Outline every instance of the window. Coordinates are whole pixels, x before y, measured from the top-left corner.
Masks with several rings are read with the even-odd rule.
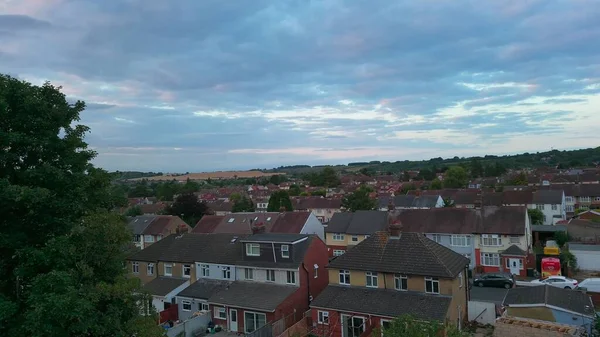
[[[318,266],[316,263],[314,266],[314,278],[318,278]]]
[[[172,264],[170,263],[166,263],[164,266],[164,275],[167,276],[172,276]]]
[[[210,275],[210,270],[209,265],[205,264],[202,264],[201,267],[201,273],[202,277],[209,277]]]
[[[470,237],[469,237],[465,235],[452,235],[451,238],[451,245],[454,246],[467,247],[470,243]]]
[[[254,279],[253,274],[253,269],[249,268],[245,268],[244,271],[244,275],[246,280],[252,280]]]
[[[458,275],[459,281],[459,288],[462,288],[463,284],[463,274],[462,272]]]
[[[191,265],[189,264],[184,264],[183,267],[183,277],[188,278],[191,276]]]
[[[350,285],[350,274],[349,270],[340,270],[339,273],[339,284],[348,285]]]
[[[139,272],[139,263],[137,262],[132,262],[132,271],[134,274],[138,274]]]
[[[371,236],[369,235],[364,235],[364,238],[365,240],[369,238]]]
[[[483,234],[481,235],[482,241],[482,245],[485,246],[500,246],[502,245],[501,241],[501,237],[499,235]]]
[[[344,234],[338,233],[334,233],[333,236],[333,240],[336,241],[343,241],[344,239]]]
[[[231,268],[229,267],[221,267],[222,269],[222,275],[223,279],[231,279]]]
[[[351,241],[354,242],[358,242],[358,236],[356,235],[352,235],[351,237]]]
[[[153,275],[154,273],[154,263],[148,263],[147,268],[147,275]]]
[[[233,223],[235,219],[236,218],[230,218],[228,221],[228,223]]]
[[[266,315],[261,313],[257,313],[246,311],[244,313],[244,328],[246,333],[250,333],[266,325]]]
[[[438,278],[426,277],[425,280],[425,287],[426,293],[430,293],[439,294],[439,282]]]
[[[510,265],[510,260],[509,258],[505,258],[505,262],[507,270],[508,268],[509,270],[511,266]],[[519,269],[522,270],[523,270],[523,260],[521,259],[519,259]]]
[[[318,311],[318,323],[323,324],[329,324],[329,312],[325,311]]]
[[[381,335],[382,337],[384,336],[384,332],[385,330],[390,328],[391,324],[391,321],[389,320],[381,319]]]
[[[408,283],[408,278],[406,275],[402,275],[396,274],[394,277],[395,285],[395,289],[398,290],[408,290],[408,286],[407,281]]]
[[[344,326],[347,332],[346,337],[359,337],[364,333],[365,329],[365,320],[363,317],[342,315],[342,319],[344,322]]]
[[[596,201],[600,201],[600,197],[595,197],[594,201],[595,200]]]
[[[518,236],[512,235],[511,237],[510,235],[509,242],[513,244],[517,244],[520,243],[520,236]]]
[[[223,320],[227,319],[226,310],[224,307],[215,307],[214,310],[214,317],[219,319],[223,319]]]
[[[275,271],[273,270],[266,270],[266,280],[271,282],[275,282]]]
[[[574,198],[571,196],[566,196],[565,199],[566,202],[572,202],[570,203],[574,202]]]
[[[271,217],[267,217],[266,220],[267,221],[271,221]]]
[[[551,207],[552,210],[554,211],[558,210],[558,205],[554,204],[552,204]]]
[[[141,237],[139,236],[141,235],[134,235],[133,237],[133,241],[136,242],[140,242]]]
[[[281,254],[282,258],[289,258],[290,256],[289,249],[289,245],[281,245]]]
[[[209,306],[208,303],[202,302],[200,303],[198,303],[198,310],[203,311],[207,311],[209,310]]]
[[[366,286],[369,287],[374,287],[374,288],[378,287],[378,276],[377,272],[366,272]]]
[[[547,218],[545,214],[543,216],[543,222],[545,223],[547,220]]]
[[[587,197],[583,197],[583,196],[579,198],[580,202],[590,202],[590,198],[589,196]]]
[[[434,241],[437,243],[441,243],[442,239],[441,241],[441,235],[439,234],[433,234],[432,239]]]
[[[334,249],[333,254],[334,257],[343,255],[346,252],[343,250],[335,250]]]
[[[543,211],[544,209],[544,205],[542,204],[538,204],[536,205],[536,209],[539,209],[537,210]]]
[[[157,235],[156,237],[156,241],[158,241],[162,239],[163,238],[162,235]]]
[[[572,205],[566,205],[566,212],[574,212],[574,206]]]
[[[287,283],[290,284],[296,284],[296,273],[293,271],[287,271]]]
[[[491,253],[481,253],[481,265],[486,266],[500,266],[500,261],[499,254]]]
[[[250,243],[246,244],[246,252],[247,256],[260,256],[260,245],[258,244],[253,243]]]
[[[182,301],[182,310],[185,311],[191,311],[192,309],[192,303],[189,301]]]
[[[144,237],[144,241],[147,242],[154,242],[154,236],[150,235],[145,235]]]

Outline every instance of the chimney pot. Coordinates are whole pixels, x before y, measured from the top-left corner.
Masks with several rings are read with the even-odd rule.
[[[402,224],[400,221],[396,220],[389,225],[388,229],[390,237],[395,238],[399,238],[402,232],[403,225]]]
[[[253,234],[261,234],[265,232],[265,225],[262,223],[257,223],[253,225],[252,225],[251,229]]]

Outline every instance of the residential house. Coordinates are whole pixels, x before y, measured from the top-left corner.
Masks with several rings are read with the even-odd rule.
[[[506,309],[503,317],[510,317],[534,320],[538,322],[551,322],[575,327],[586,332],[588,336],[592,335],[592,328],[596,318],[596,313],[590,296],[584,292],[558,288],[547,285],[541,286],[517,288],[510,289],[504,298],[503,305]]]
[[[164,215],[143,215],[129,218],[128,226],[132,232],[133,236],[133,242],[136,247],[143,249],[167,236],[171,234],[180,233],[191,231],[191,227],[180,218],[178,216]]]
[[[485,206],[480,211],[481,220],[478,224],[475,233],[475,263],[479,272],[499,272],[503,271],[518,275],[525,276],[527,266],[533,264],[535,260],[532,254],[532,238],[530,220],[526,207],[509,206],[511,207]]]
[[[252,200],[253,204],[254,202],[254,208],[256,212],[267,212],[268,208],[269,201],[269,197],[254,197],[253,195]]]
[[[540,189],[559,190],[563,190],[565,195],[565,206],[567,215],[571,216],[575,215],[575,211],[579,209],[585,211],[593,208],[595,203],[600,206],[600,184],[563,184],[559,185],[553,185],[540,187]]]
[[[206,201],[206,205],[209,210],[209,212],[215,215],[219,215],[223,216],[224,215],[231,214],[232,212],[233,202],[232,202],[228,200],[216,200],[212,201]]]
[[[392,206],[396,209],[422,209],[437,208],[444,207],[444,201],[440,195],[423,195],[419,196],[413,195],[398,195],[396,196],[382,196],[378,198],[379,206],[379,210],[384,211],[388,210]]]
[[[459,191],[455,193],[453,199],[453,203],[454,207],[459,208],[468,208],[472,209],[481,207],[481,191],[465,190],[467,191]]]
[[[505,191],[501,193],[501,199],[497,193],[493,193],[490,195],[484,195],[483,200],[483,205],[525,206],[530,209],[537,209],[541,211],[543,215],[543,225],[555,225],[558,221],[566,219],[566,199],[562,190],[542,190],[534,191],[530,190],[512,191]]]
[[[338,198],[336,199],[332,198],[316,197],[299,197],[292,199],[294,211],[309,211],[313,213],[321,223],[326,224],[329,222],[335,213],[341,212],[341,208],[342,200]]]
[[[374,329],[383,328],[393,319],[402,315],[410,315],[419,320],[445,322],[461,325],[466,318],[469,295],[467,272],[468,259],[428,239],[421,234],[415,233],[401,232],[401,226],[392,224],[389,232],[377,232],[343,255],[333,259],[327,267],[329,274],[329,285],[311,304],[312,318],[315,334],[336,337],[364,336],[371,333]]]
[[[385,230],[388,225],[388,216],[386,212],[374,210],[362,210],[360,211],[335,213],[325,230],[326,239],[325,242],[327,245],[330,257],[338,256],[344,254],[350,248],[358,244],[371,235],[378,231]]]
[[[325,237],[323,224],[317,219],[315,215],[307,211],[300,211],[298,212],[250,212],[232,213],[222,217],[220,221],[214,217],[203,217],[196,225],[192,231],[194,233],[219,233],[244,234],[252,234],[252,225],[260,223],[264,225],[267,233],[285,233],[308,234],[314,234],[318,236],[323,240]]]
[[[178,305],[178,318],[182,321],[192,317],[196,312],[210,312],[212,318],[212,312],[208,303],[208,299],[214,294],[227,288],[233,282],[224,280],[217,280],[206,278],[199,278],[197,281],[176,294],[176,302]]]
[[[581,212],[575,216],[579,219],[584,220],[595,220],[599,222],[600,222],[600,210],[588,210],[586,211]]]

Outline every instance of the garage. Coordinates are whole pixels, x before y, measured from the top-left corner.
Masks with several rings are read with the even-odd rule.
[[[595,245],[577,244],[569,243],[569,248],[570,252],[577,258],[578,269],[586,271],[600,271],[600,245]]]

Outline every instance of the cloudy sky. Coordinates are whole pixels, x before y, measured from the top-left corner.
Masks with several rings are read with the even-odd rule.
[[[86,140],[99,154],[95,163],[108,170],[198,171],[376,160],[397,160],[539,151],[599,146],[600,109],[600,3],[595,0],[542,1],[376,0],[173,0],[0,0],[0,71],[37,83],[47,80],[61,86],[69,99],[82,99],[88,104],[81,121],[93,129]]]

